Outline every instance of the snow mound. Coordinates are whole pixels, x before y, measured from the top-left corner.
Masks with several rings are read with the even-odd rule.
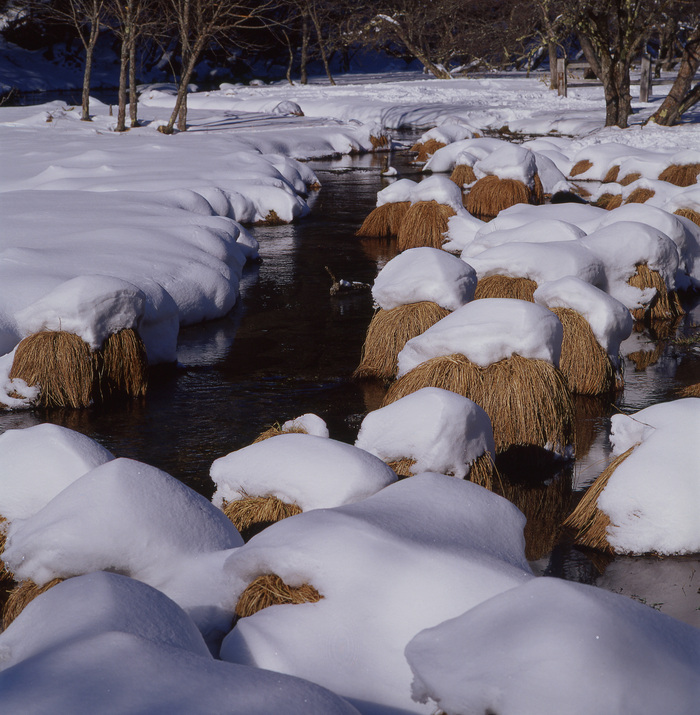
[[[495,448],[490,420],[482,408],[467,398],[439,388],[425,387],[380,409],[371,412],[364,418],[355,444],[387,462],[408,458],[414,459],[415,463],[411,468],[413,475],[426,471],[436,472],[462,478],[468,475],[470,465],[479,457],[486,453],[495,456]]]
[[[506,143],[504,145],[491,153],[486,157],[476,162],[473,167],[478,179],[488,175],[494,175],[502,179],[510,179],[520,181],[530,188],[534,187],[534,177],[537,171],[537,165],[534,153],[528,149],[518,145]]]
[[[448,310],[454,310],[472,300],[476,286],[476,273],[468,264],[442,250],[426,247],[405,250],[392,259],[382,268],[374,282],[372,289],[372,294],[375,301],[382,309],[389,310],[402,305],[424,301],[432,301]]]
[[[700,682],[696,676],[700,661],[700,631],[622,596],[592,587],[553,578],[537,578],[480,604],[463,615],[417,634],[405,651],[414,674],[413,695],[420,702],[429,702],[446,715],[493,712],[503,715],[538,715],[564,711],[570,715],[616,712],[620,715],[655,715],[661,712],[690,715],[696,711],[700,695]]]
[[[420,364],[434,357],[446,356],[455,353],[462,354],[472,362],[484,367],[517,354],[524,358],[545,360],[558,367],[563,330],[560,322],[553,313],[545,308],[525,301],[509,299],[481,299],[467,304],[445,317],[422,334],[408,341],[398,356],[398,378]]]

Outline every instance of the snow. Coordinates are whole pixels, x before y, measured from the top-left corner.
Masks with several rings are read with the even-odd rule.
[[[597,341],[606,352],[615,365],[619,364],[620,344],[630,336],[634,322],[631,314],[625,305],[601,290],[574,276],[567,276],[560,279],[543,283],[534,292],[534,302],[548,308],[567,308],[575,311],[584,317],[590,326]]]
[[[502,179],[510,179],[519,181],[532,188],[537,167],[535,156],[532,151],[521,146],[504,142],[504,145],[491,153],[486,157],[476,162],[473,168],[478,179],[488,175],[495,175]]]
[[[413,690],[416,700],[428,702],[447,715],[470,713],[497,712],[501,715],[536,715],[564,710],[571,715],[613,712],[623,715],[655,715],[660,712],[688,715],[696,711],[700,693],[697,670],[700,665],[700,631],[624,597],[588,586],[545,577],[534,579],[482,603],[461,616],[418,634],[409,644],[405,653],[414,673]]]
[[[5,712],[72,714],[78,712],[163,713],[228,712],[234,702],[236,711],[262,715],[271,712],[325,715],[350,715],[358,712],[339,697],[311,683],[257,669],[223,663],[212,658],[193,622],[173,601],[149,586],[119,575],[99,572],[63,581],[33,601],[0,637],[0,709]]]
[[[402,376],[419,364],[433,358],[457,353],[465,356],[472,362],[484,367],[517,354],[524,358],[545,360],[558,367],[563,330],[561,323],[552,312],[540,306],[524,301],[509,299],[481,299],[467,304],[442,319],[422,334],[408,341],[398,356],[398,377]]]
[[[479,279],[494,275],[503,275],[516,278],[528,278],[539,284],[567,276],[574,276],[590,284],[601,286],[605,283],[605,267],[602,260],[578,241],[551,241],[544,243],[514,242],[504,243],[485,250],[474,256],[465,257],[477,273]]]
[[[307,413],[300,416],[284,422],[281,426],[281,431],[286,432],[291,432],[297,430],[319,437],[329,438],[329,430],[324,420],[317,415],[311,413]]]
[[[279,435],[247,446],[214,461],[209,474],[217,487],[212,501],[217,506],[240,499],[242,490],[251,495],[272,495],[287,503],[295,503],[304,511],[343,505],[364,499],[396,480],[396,475],[383,461],[366,451],[339,441],[307,434],[293,433]]]
[[[388,310],[403,305],[425,301],[431,301],[448,310],[455,310],[470,301],[473,297],[477,281],[475,271],[466,263],[444,251],[428,247],[419,247],[404,251],[393,258],[381,269],[374,282],[372,289],[372,296],[381,309]]]
[[[451,475],[460,478],[467,477],[470,465],[479,457],[487,453],[494,457],[495,449],[490,419],[481,407],[465,397],[443,389],[426,387],[366,415],[361,425],[355,445],[375,455],[386,462],[409,458],[416,460],[410,471],[415,474],[427,471]]]
[[[616,457],[634,446],[634,451],[615,470],[598,498],[597,505],[610,518],[607,539],[616,552],[638,554],[653,552],[664,555],[700,552],[700,536],[698,506],[700,502],[700,459],[697,436],[700,432],[700,398],[688,398],[654,405],[631,415],[612,415],[610,440]]]
[[[50,423],[44,423],[23,429],[10,429],[0,435],[0,462],[2,466],[0,473],[0,515],[10,522],[16,519],[26,519],[41,509],[57,494],[84,474],[96,467],[115,458],[111,453],[92,439],[78,432]]]
[[[349,699],[362,713],[380,713],[394,707],[400,711],[431,713],[432,709],[412,702],[410,695],[410,671],[403,655],[404,646],[418,631],[454,616],[496,594],[533,578],[523,554],[523,515],[509,502],[468,481],[428,473],[405,479],[356,504],[333,509],[309,511],[272,525],[231,554],[226,566],[240,582],[239,590],[262,573],[275,573],[291,586],[309,582],[324,596],[316,603],[272,606],[240,620],[221,646],[222,659],[307,678]]]

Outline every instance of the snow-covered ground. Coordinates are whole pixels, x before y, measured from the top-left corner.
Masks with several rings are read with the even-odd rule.
[[[484,711],[514,701],[545,712],[540,696],[556,681],[559,700],[577,703],[577,712],[626,711],[604,697],[625,686],[673,676],[673,688],[635,705],[635,712],[695,712],[699,631],[622,597],[596,589],[560,587],[533,575],[524,556],[523,516],[512,504],[469,482],[427,473],[396,483],[376,457],[319,437],[291,437],[222,460],[211,473],[221,484],[247,489],[253,453],[272,453],[264,487],[285,493],[293,481],[296,500],[313,507],[255,536],[245,545],[217,508],[156,468],[100,452],[73,436],[44,432],[0,438],[0,514],[8,520],[7,566],[38,583],[78,576],[44,595],[0,636],[0,711],[42,712],[41,700],[31,709],[22,693],[30,682],[62,683],[52,712],[75,712],[75,704],[99,702],[101,687],[111,688],[115,711],[158,710],[192,712],[192,705],[161,674],[170,672],[182,691],[194,679],[204,709],[238,697],[234,681],[252,704],[245,712],[277,712],[286,693],[310,712],[353,712],[386,715],[433,711],[432,700],[450,713],[475,700]],[[631,129],[603,129],[604,105],[601,87],[572,87],[567,98],[558,97],[537,77],[508,76],[440,81],[421,78],[345,78],[337,85],[230,86],[190,96],[189,130],[168,137],[157,131],[173,106],[173,92],[154,87],[141,94],[140,126],[119,135],[109,106],[92,101],[93,122],[80,122],[78,110],[58,102],[32,107],[0,106],[0,402],[15,408],[27,404],[31,392],[8,376],[14,348],[31,331],[68,327],[94,346],[119,327],[139,328],[151,362],[173,361],[178,327],[227,314],[238,298],[242,268],[258,251],[245,226],[256,222],[304,220],[318,178],[299,160],[372,150],[372,139],[391,129],[439,130],[450,142],[503,128],[547,138],[525,145],[543,154],[563,177],[585,155],[599,174],[624,161],[650,182],[682,152],[689,159],[700,153],[700,130],[693,122],[673,129],[640,124],[659,103],[637,104]],[[601,225],[602,213],[570,207],[542,216],[531,209],[492,226],[503,233],[533,220],[569,223],[568,243],[597,232],[594,272],[613,282],[605,248],[623,228]],[[274,606],[231,625],[237,598],[254,578],[273,571],[294,588],[308,581],[322,597],[316,602]],[[557,362],[559,321],[538,305],[522,309],[520,332],[506,326],[497,338],[510,344],[516,336],[535,354]],[[660,242],[668,256],[659,263],[671,288],[679,275],[692,283],[697,235],[689,225],[668,221],[680,231]],[[462,247],[474,241],[484,224],[459,215]],[[683,493],[696,500],[697,478],[684,451]],[[461,678],[471,654],[486,674],[472,688]],[[643,448],[661,469],[668,457],[645,432]],[[194,622],[211,649],[228,630],[222,653],[228,664],[212,661]],[[353,485],[342,484],[344,454],[353,454]],[[603,663],[610,688],[601,690],[590,663]],[[431,199],[449,193],[440,180],[425,183]],[[648,211],[642,237],[664,232]],[[590,679],[591,700],[578,700],[581,673]],[[443,156],[445,170],[468,151],[467,145]],[[325,450],[320,460],[303,463],[314,444]],[[687,418],[674,438],[691,443]],[[664,202],[679,201],[679,190],[658,191]],[[312,490],[320,483],[336,499],[321,499]],[[24,492],[11,478],[32,473]],[[481,356],[491,345],[482,339],[470,348]],[[690,207],[699,194],[693,187],[683,194]],[[600,340],[615,345],[613,325]],[[595,632],[604,636],[600,644],[581,636]],[[368,488],[367,464],[378,472]],[[285,673],[274,681],[262,667]],[[285,470],[285,460],[293,460],[301,471]],[[697,415],[699,399],[683,404]],[[55,619],[62,624],[60,634],[50,636]],[[120,574],[86,577],[99,569]],[[564,656],[551,659],[554,643]],[[298,105],[304,116],[285,112]]]

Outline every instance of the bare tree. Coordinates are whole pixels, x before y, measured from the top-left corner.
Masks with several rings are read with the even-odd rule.
[[[167,124],[159,128],[162,133],[168,134],[172,133],[176,122],[179,130],[184,131],[186,127],[187,109],[187,90],[196,65],[206,47],[224,37],[231,43],[241,31],[259,29],[271,22],[270,13],[276,5],[274,0],[183,0],[167,0],[167,6],[178,34],[182,63],[175,106]]]

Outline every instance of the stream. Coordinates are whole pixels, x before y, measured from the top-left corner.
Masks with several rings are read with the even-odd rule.
[[[356,383],[352,378],[373,310],[369,289],[330,296],[331,279],[327,267],[337,278],[371,284],[380,268],[396,253],[393,242],[355,238],[355,230],[374,206],[377,192],[388,182],[379,175],[387,156],[369,155],[310,163],[323,187],[309,199],[311,214],[296,224],[252,229],[260,244],[261,264],[246,266],[241,286],[241,297],[233,311],[220,320],[180,330],[177,365],[153,369],[147,396],[141,400],[80,410],[55,410],[0,414],[0,432],[48,421],[82,432],[108,448],[116,456],[137,459],[162,469],[209,498],[214,488],[208,474],[213,460],[248,444],[268,426],[312,411],[326,420],[332,438],[353,443],[365,412],[378,407],[384,390],[378,385]],[[574,463],[507,487],[507,496],[529,515],[528,554],[536,573],[596,584],[625,594],[700,627],[700,560],[696,558],[604,558],[579,550],[558,535],[558,525],[581,494],[609,462],[610,446],[607,437],[612,413],[633,412],[660,401],[674,399],[680,386],[700,381],[700,354],[697,349],[680,345],[670,336],[658,341],[649,336],[649,365],[625,359],[625,389],[614,401],[577,398],[577,426],[582,446]],[[401,176],[419,180],[421,175],[404,152],[390,157]],[[697,303],[678,328],[681,334],[700,320]]]

